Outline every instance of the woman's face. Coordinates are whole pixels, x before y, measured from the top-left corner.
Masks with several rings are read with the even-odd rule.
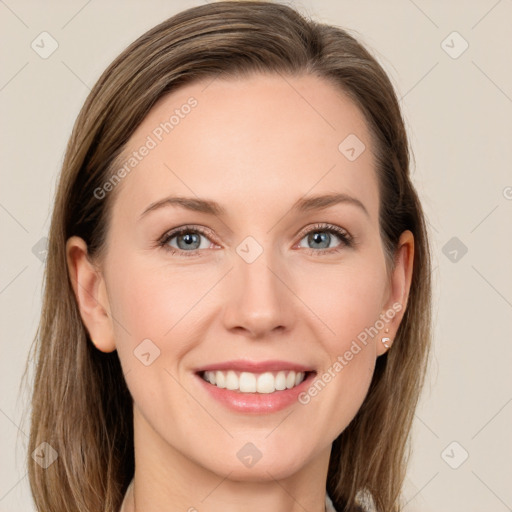
[[[266,479],[284,477],[327,456],[332,442],[355,416],[367,393],[377,357],[387,350],[381,338],[393,338],[402,315],[410,281],[412,241],[406,232],[394,272],[388,275],[379,228],[379,192],[368,126],[357,107],[329,83],[312,76],[290,77],[254,75],[250,78],[206,81],[189,85],[161,99],[129,140],[113,207],[99,282],[83,263],[78,263],[77,278],[102,307],[81,303],[82,316],[99,350],[117,350],[134,403],[135,434],[139,457],[188,462],[234,479]],[[111,192],[108,184],[97,195]]]

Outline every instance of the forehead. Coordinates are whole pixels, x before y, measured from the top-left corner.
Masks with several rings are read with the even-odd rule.
[[[126,146],[121,163],[129,171],[119,186],[117,202],[139,214],[149,204],[168,195],[183,195],[214,199],[239,213],[243,208],[259,213],[265,205],[278,204],[291,203],[306,194],[342,192],[353,195],[364,202],[372,217],[377,215],[378,192],[370,134],[363,115],[353,102],[338,88],[323,79],[313,76],[287,77],[275,74],[238,78],[205,80],[182,87],[160,99],[136,130]]]

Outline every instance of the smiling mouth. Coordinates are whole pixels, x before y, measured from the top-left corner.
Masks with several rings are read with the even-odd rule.
[[[213,371],[201,371],[198,374],[203,380],[216,387],[242,393],[251,393],[268,394],[293,388],[299,385],[311,374],[317,373],[313,371],[299,371],[287,370],[258,373],[246,372],[231,370],[225,371],[215,370]]]

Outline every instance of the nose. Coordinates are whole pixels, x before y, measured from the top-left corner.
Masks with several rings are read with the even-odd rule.
[[[226,328],[233,332],[245,333],[248,337],[257,339],[266,337],[277,332],[289,330],[294,320],[295,299],[289,287],[290,276],[275,259],[270,258],[270,251],[264,251],[255,261],[248,263],[243,258],[236,256],[233,270],[230,272],[226,285],[227,298],[224,311],[224,323]]]

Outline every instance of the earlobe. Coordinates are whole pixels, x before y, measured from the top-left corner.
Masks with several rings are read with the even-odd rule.
[[[414,237],[411,231],[407,230],[401,234],[396,251],[394,265],[391,276],[389,296],[385,307],[385,311],[386,318],[391,317],[384,332],[379,336],[379,340],[376,348],[378,356],[382,355],[391,347],[406,309],[412,279],[414,255]]]
[[[116,349],[113,332],[113,327],[104,277],[91,261],[88,256],[87,244],[81,237],[73,236],[67,240],[66,251],[68,270],[82,320],[96,348],[104,352],[111,352]]]

